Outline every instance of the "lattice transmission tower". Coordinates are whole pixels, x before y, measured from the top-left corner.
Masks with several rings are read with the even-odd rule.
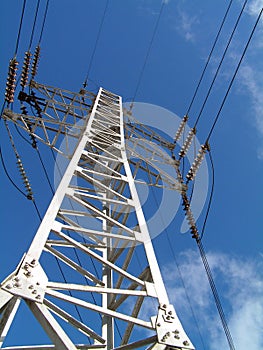
[[[30,93],[20,92],[19,97],[22,113],[16,113],[6,107],[1,118],[7,123],[13,122],[29,134],[34,146],[41,141],[64,156],[68,163],[48,208],[29,248],[13,272],[1,283],[0,296],[1,319],[0,324],[0,345],[6,349],[137,349],[194,349],[179,320],[173,306],[170,304],[154,251],[151,238],[136,188],[139,171],[146,175],[148,186],[165,187],[185,194],[186,187],[178,176],[178,162],[169,155],[174,145],[147,127],[135,121],[129,115],[124,121],[122,101],[120,96],[100,88],[96,95],[85,90],[75,93],[30,81]],[[17,344],[5,347],[5,341],[22,301],[27,305],[50,339],[52,345],[25,345]],[[174,177],[162,170],[161,163],[175,169]],[[57,263],[68,274],[57,275],[54,267]],[[35,113],[28,114],[29,106]],[[59,147],[63,139],[64,147]]]

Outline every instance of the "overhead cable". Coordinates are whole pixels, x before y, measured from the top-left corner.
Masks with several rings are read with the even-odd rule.
[[[45,27],[47,15],[49,4],[49,0],[47,0],[45,10],[44,17],[43,19],[41,31],[39,39],[38,45],[40,45],[42,39],[43,33]]]
[[[143,65],[139,75],[138,81],[135,90],[134,95],[131,102],[130,109],[130,111],[133,107],[134,102],[138,92],[146,66],[147,62],[149,58],[150,53],[157,30],[159,26],[160,21],[164,6],[165,6],[165,1],[162,1],[162,3],[157,19],[153,32],[148,48]]]
[[[206,62],[205,66],[203,70],[196,88],[191,101],[187,110],[186,115],[189,115],[191,109],[195,99],[200,86],[207,68],[214,50],[221,32],[227,17],[229,11],[232,4],[233,0],[231,0],[226,11],[219,29],[218,31],[215,39],[213,45]]]
[[[239,61],[232,78],[230,82],[227,90],[225,95],[223,99],[220,107],[216,116],[213,124],[208,135],[207,140],[206,138],[206,142],[207,144],[212,134],[216,124],[218,120],[222,110],[227,98],[232,86],[238,72],[241,64],[248,48],[255,31],[262,15],[263,9],[262,7],[261,10],[258,16],[250,35],[244,49]]]
[[[243,13],[248,0],[245,0],[245,1],[240,12],[235,24],[224,51],[220,61],[213,79],[211,83],[204,101],[195,122],[195,127],[196,127],[198,123],[203,111],[206,104],[209,96],[211,92],[213,86],[218,75],[220,69],[225,57],[236,30],[240,20]]]
[[[19,45],[20,37],[22,26],[24,15],[26,4],[26,0],[24,0],[23,3],[22,12],[20,18],[20,23],[18,32],[17,37],[15,51],[14,57],[18,56],[17,55]]]
[[[100,24],[98,32],[95,43],[92,54],[90,60],[87,73],[85,80],[83,84],[83,87],[86,88],[89,77],[89,76],[92,66],[94,58],[97,48],[98,43],[100,38],[102,29],[106,15],[109,3],[109,0],[106,0],[106,2],[104,10]]]

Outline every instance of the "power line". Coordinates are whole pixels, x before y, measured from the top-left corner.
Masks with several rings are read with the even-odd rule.
[[[131,102],[130,109],[130,111],[133,107],[134,102],[137,95],[138,90],[141,83],[142,79],[150,53],[157,30],[159,26],[160,19],[165,5],[165,1],[162,1],[162,3],[158,16],[153,32],[148,48],[143,65],[141,71],[139,75],[138,81],[135,90],[134,95]]]
[[[7,169],[4,159],[2,152],[2,148],[0,144],[0,156],[2,165],[5,173],[8,179],[15,189],[19,192],[26,198],[27,198],[27,196],[16,184],[12,179]]]
[[[240,12],[235,24],[224,51],[220,61],[213,79],[211,83],[204,101],[197,117],[194,127],[196,127],[198,123],[203,111],[206,104],[209,96],[211,92],[213,86],[218,75],[220,69],[225,57],[236,30],[245,7],[248,0],[245,0],[245,1]]]
[[[83,87],[86,88],[90,72],[93,62],[94,58],[97,48],[98,43],[100,38],[102,29],[106,15],[109,3],[109,0],[107,0],[105,6],[101,21],[98,32],[95,43],[92,54],[90,60],[87,73],[85,80],[83,84]]]
[[[204,234],[207,221],[210,212],[213,196],[214,192],[215,180],[215,172],[213,160],[211,152],[211,148],[208,152],[211,166],[212,178],[212,182],[211,187],[210,194],[209,198],[206,212],[205,217],[202,228],[200,236],[201,241],[202,239]]]
[[[263,10],[263,8],[262,8],[259,14],[252,30],[245,47],[239,61],[232,78],[230,82],[226,93],[224,97],[220,107],[216,116],[213,124],[208,135],[207,140],[206,138],[206,142],[207,144],[212,134],[216,124],[218,120],[222,110],[227,98],[232,86],[244,57],[256,29],[262,14]]]
[[[18,49],[20,38],[20,37],[22,26],[24,14],[26,4],[26,0],[24,0],[23,3],[22,11],[20,19],[20,23],[17,37],[15,51],[14,57],[16,57]]]
[[[43,19],[41,31],[38,44],[39,46],[42,39],[43,33],[45,27],[47,15],[49,4],[49,0],[47,0],[45,10],[44,17]]]
[[[37,19],[38,13],[40,2],[40,0],[38,0],[36,8],[34,20],[32,29],[31,34],[29,45],[29,49],[28,50],[32,49],[31,48],[32,43],[35,30],[36,21]]]
[[[226,11],[219,29],[218,31],[215,39],[213,45],[206,62],[205,66],[203,70],[196,88],[191,101],[187,110],[186,115],[189,115],[189,113],[191,109],[195,99],[200,86],[207,68],[216,45],[221,32],[223,27],[229,11],[232,4],[233,0],[231,0]]]

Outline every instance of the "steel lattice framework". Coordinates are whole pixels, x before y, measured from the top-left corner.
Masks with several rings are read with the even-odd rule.
[[[185,333],[173,307],[169,302],[136,188],[137,175],[140,170],[146,175],[148,185],[176,190],[181,192],[185,190],[184,185],[172,176],[161,169],[161,162],[177,169],[178,164],[165,150],[174,148],[171,144],[150,129],[129,119],[124,122],[121,97],[101,88],[96,96],[84,90],[76,93],[31,82],[31,94],[20,93],[19,98],[22,104],[22,113],[15,113],[7,109],[3,112],[3,118],[16,124],[28,132],[32,139],[43,142],[66,157],[68,164],[46,213],[27,252],[13,273],[1,283],[0,296],[0,308],[2,317],[0,323],[0,345],[6,349],[134,349],[138,348],[157,349],[194,349],[193,345]],[[19,346],[5,347],[5,340],[21,301],[25,302],[48,335],[53,345]],[[59,277],[55,270],[56,260],[67,273],[67,280]],[[27,114],[26,104],[31,105],[37,113],[31,115]],[[64,139],[64,149],[58,147]],[[85,339],[81,344],[74,338]],[[68,331],[69,324],[74,331]],[[72,148],[72,138],[75,142]]]

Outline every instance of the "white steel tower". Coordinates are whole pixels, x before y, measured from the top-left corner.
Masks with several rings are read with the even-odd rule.
[[[29,248],[15,270],[1,283],[0,296],[1,319],[0,324],[0,344],[5,349],[120,349],[195,349],[184,331],[175,311],[168,298],[136,188],[137,175],[140,170],[146,174],[149,186],[167,187],[184,193],[186,187],[174,177],[160,169],[159,163],[164,162],[176,170],[177,162],[164,150],[171,150],[174,146],[150,129],[130,120],[124,122],[121,97],[101,88],[96,96],[85,90],[76,93],[31,82],[31,94],[20,93],[19,98],[22,104],[22,114],[5,109],[2,117],[7,121],[11,121],[28,132],[34,142],[42,141],[54,150],[64,154],[68,160],[68,164],[44,217]],[[49,337],[52,345],[18,345],[5,347],[5,341],[21,301],[27,305]],[[68,273],[65,280],[55,272],[56,261]],[[35,110],[35,114],[29,115],[26,109],[26,103]],[[73,151],[70,143],[72,138],[76,141]],[[64,138],[64,150],[58,147]],[[140,140],[148,140],[145,144]]]

